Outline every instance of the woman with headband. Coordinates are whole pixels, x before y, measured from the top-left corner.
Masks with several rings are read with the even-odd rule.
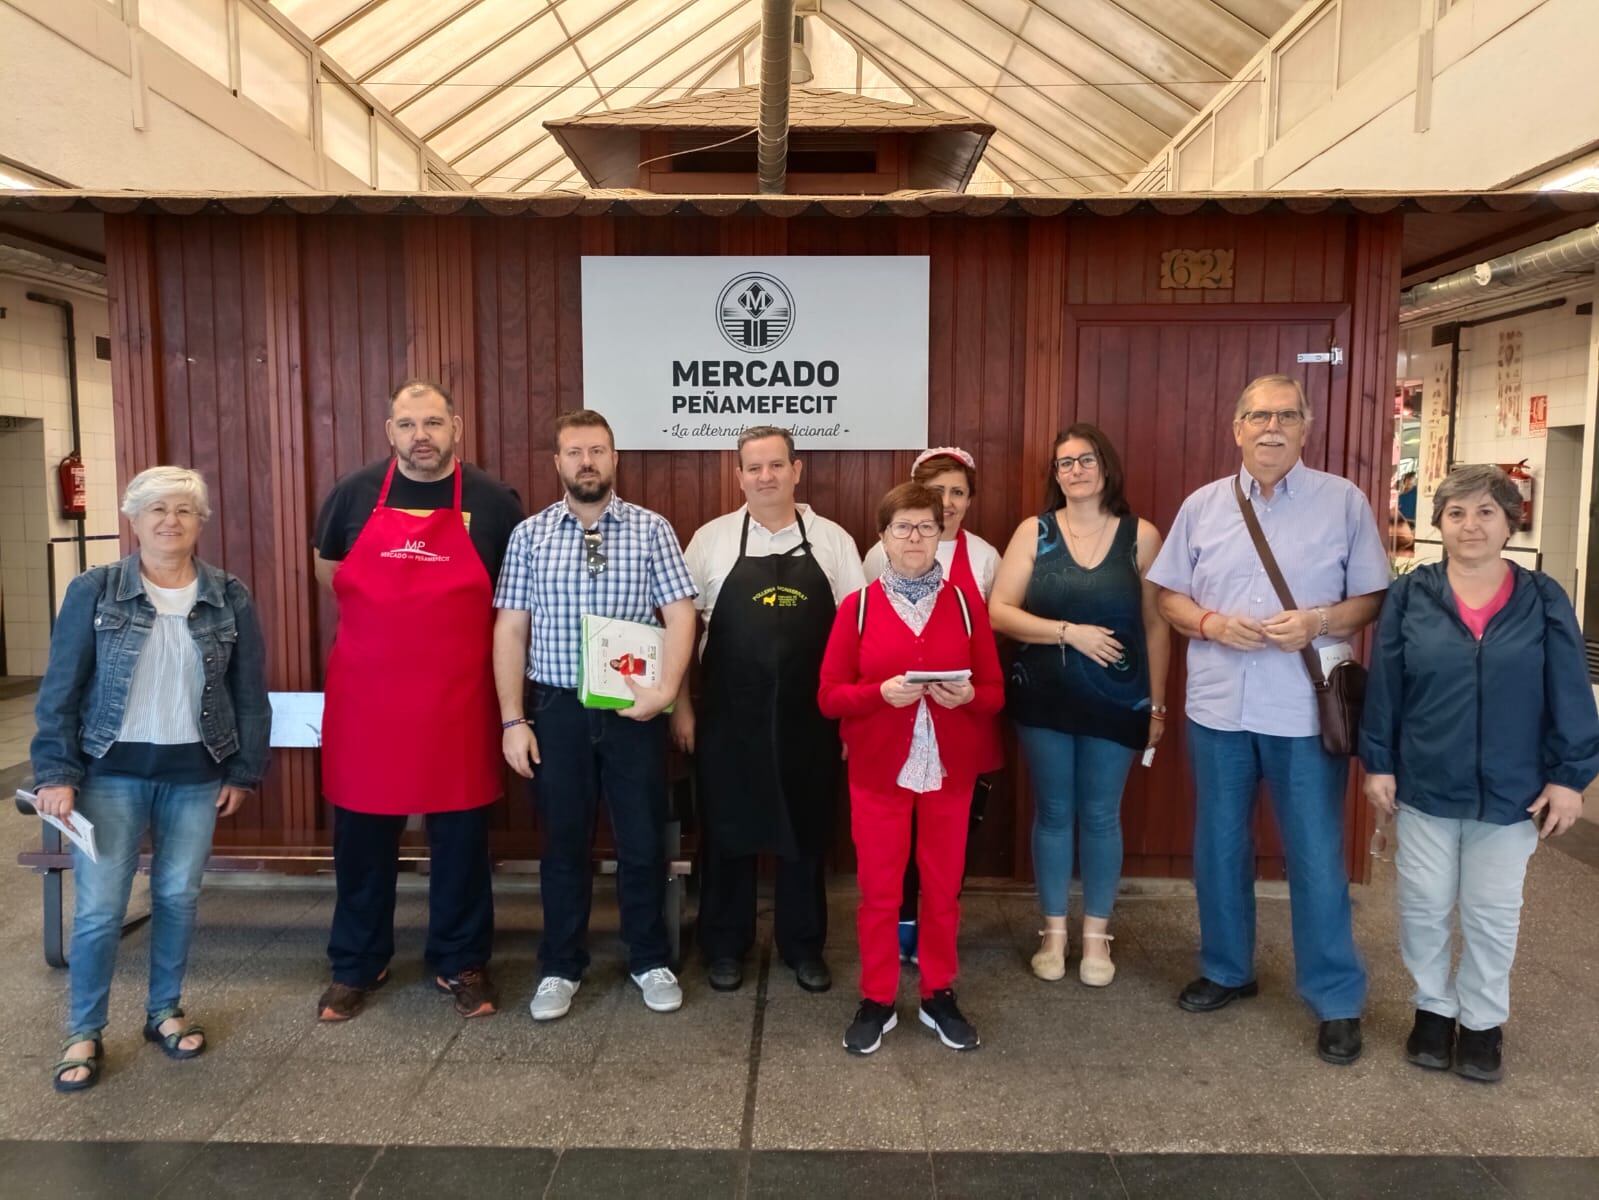
[[[970,453],[958,447],[948,446],[926,449],[912,462],[911,481],[928,488],[942,498],[943,528],[935,553],[948,581],[964,590],[971,605],[986,607],[1000,561],[999,551],[984,539],[964,529],[964,520],[975,492],[976,477],[975,460]],[[906,869],[899,933],[902,960],[912,962],[917,960],[919,878],[914,855],[914,826],[912,852]],[[984,734],[978,770],[984,774],[1003,767],[1003,746],[997,719]],[[888,562],[884,548],[880,541],[867,552],[862,566],[868,583],[879,578]],[[987,783],[980,779],[978,787],[985,794],[973,797],[972,823],[982,820]]]

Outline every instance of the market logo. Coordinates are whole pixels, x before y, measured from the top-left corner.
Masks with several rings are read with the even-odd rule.
[[[717,299],[716,314],[718,326],[726,340],[739,351],[761,353],[774,349],[784,341],[792,330],[794,319],[794,300],[787,287],[772,275],[760,272],[749,272],[736,277],[723,288]]]
[[[384,551],[379,556],[386,559],[400,559],[414,561],[437,562],[450,562],[450,555],[443,555],[427,550],[425,540],[407,540],[403,547]]]

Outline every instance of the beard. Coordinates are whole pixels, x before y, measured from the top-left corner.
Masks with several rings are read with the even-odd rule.
[[[563,485],[571,498],[581,503],[588,504],[595,503],[605,498],[611,490],[613,480],[597,475],[578,479],[562,478]]]
[[[434,442],[430,448],[436,451],[436,458],[426,463],[417,462],[414,449],[410,452],[403,452],[396,448],[396,454],[402,464],[412,472],[433,478],[439,478],[453,470],[453,443],[445,446]]]

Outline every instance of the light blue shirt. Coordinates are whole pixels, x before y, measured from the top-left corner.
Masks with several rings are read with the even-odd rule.
[[[1384,590],[1390,582],[1389,562],[1368,499],[1348,480],[1295,463],[1267,502],[1247,469],[1236,475],[1255,509],[1268,542],[1301,611]],[[1207,610],[1265,620],[1284,611],[1238,509],[1231,475],[1194,491],[1185,501],[1147,578],[1162,587],[1188,596]],[[1246,652],[1195,638],[1188,645],[1186,715],[1196,723],[1219,731],[1244,731],[1277,736],[1314,736],[1320,733],[1312,686],[1302,657],[1270,646]],[[1335,637],[1314,642],[1317,647],[1336,644]]]

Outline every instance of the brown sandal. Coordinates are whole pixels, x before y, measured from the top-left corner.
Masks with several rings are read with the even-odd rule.
[[[357,1016],[363,1007],[369,994],[379,988],[387,981],[389,973],[386,967],[373,982],[365,986],[352,986],[337,982],[331,983],[318,1000],[318,1020],[325,1023],[336,1023],[349,1020]]]

